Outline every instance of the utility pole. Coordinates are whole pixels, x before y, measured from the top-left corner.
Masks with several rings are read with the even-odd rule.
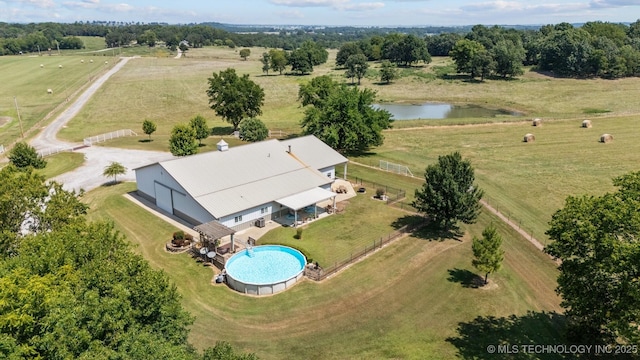
[[[19,122],[20,126],[21,135],[24,140],[24,135],[23,128],[20,115],[17,99],[16,95],[15,97],[14,95],[14,101],[16,109]]]

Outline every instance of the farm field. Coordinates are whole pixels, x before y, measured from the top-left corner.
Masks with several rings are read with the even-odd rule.
[[[402,239],[329,279],[319,283],[306,280],[283,293],[264,298],[248,297],[235,292],[222,285],[211,285],[213,272],[185,254],[173,255],[164,251],[164,245],[175,228],[124,198],[122,194],[135,189],[134,183],[98,188],[86,194],[83,199],[91,208],[89,218],[113,221],[135,246],[134,250],[146,258],[155,268],[164,270],[175,283],[183,297],[183,305],[196,318],[189,339],[199,348],[210,346],[219,340],[227,340],[244,351],[254,352],[262,359],[296,358],[319,359],[369,359],[374,358],[451,359],[457,354],[479,357],[486,355],[486,345],[503,341],[533,341],[537,343],[556,343],[564,327],[558,299],[554,291],[557,271],[552,261],[496,219],[482,213],[477,224],[465,228],[466,234],[462,241],[451,240],[437,241],[427,232]],[[475,272],[471,266],[471,236],[477,236],[490,221],[496,224],[504,238],[506,254],[503,269],[490,277],[497,286],[484,290],[472,287]],[[321,241],[328,244],[339,240],[339,234],[326,232]],[[313,241],[311,236],[300,241]]]
[[[431,64],[402,70],[405,76],[390,85],[379,85],[373,68],[362,84],[377,91],[380,100],[404,102],[445,101],[516,110],[525,113],[520,117],[498,117],[491,119],[463,119],[395,121],[391,130],[385,131],[385,144],[364,155],[352,157],[355,161],[376,166],[381,159],[406,165],[419,177],[427,165],[436,161],[438,155],[459,151],[473,162],[479,183],[486,191],[487,200],[516,220],[529,232],[544,241],[547,224],[553,212],[562,205],[566,196],[589,192],[598,194],[611,189],[611,178],[634,169],[638,159],[638,143],[633,141],[639,132],[636,100],[640,92],[637,78],[613,80],[589,79],[583,80],[554,78],[530,71],[517,80],[491,80],[484,83],[469,82],[440,76],[451,70],[451,61],[445,58],[435,58]],[[79,141],[85,136],[125,128],[140,132],[142,119],[150,119],[159,124],[152,143],[140,143],[136,138],[123,138],[104,145],[167,151],[170,129],[177,123],[184,123],[197,114],[205,116],[216,135],[206,141],[215,144],[221,135],[228,134],[233,130],[209,109],[205,92],[208,78],[212,73],[232,67],[240,74],[246,73],[265,90],[266,97],[261,118],[270,129],[283,130],[288,134],[298,133],[303,111],[296,99],[299,84],[319,75],[327,74],[338,80],[343,79],[341,70],[335,70],[332,61],[315,69],[312,76],[264,75],[258,57],[265,49],[251,47],[251,56],[243,62],[235,49],[209,47],[189,50],[183,59],[147,57],[133,60],[109,81],[59,136],[68,140]],[[606,132],[614,134],[614,143],[604,145],[597,142],[599,135]],[[531,131],[538,138],[534,144],[522,143],[522,137]],[[543,127],[531,127],[530,117],[542,117]],[[593,129],[580,129],[583,118],[592,119]],[[404,188],[409,191],[406,203],[411,203],[413,188]],[[335,50],[330,53],[330,59],[334,58]]]
[[[89,57],[77,56],[23,56],[0,56],[0,75],[3,80],[3,85],[0,89],[0,121],[0,143],[7,145],[21,138],[21,131],[14,100],[16,96],[25,136],[35,125],[42,126],[45,124],[39,122],[59,105],[66,103],[67,98],[72,97],[76,91],[89,83],[90,79],[94,78],[104,70],[106,66],[102,58],[96,59],[92,64]],[[49,89],[53,90],[51,94],[47,94]]]

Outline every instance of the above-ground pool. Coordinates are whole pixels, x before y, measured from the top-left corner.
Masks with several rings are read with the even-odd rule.
[[[225,266],[227,282],[231,288],[243,293],[257,295],[263,295],[274,294],[285,290],[302,278],[306,263],[306,259],[301,252],[289,247],[277,245],[263,245],[243,250],[233,256],[227,261]]]

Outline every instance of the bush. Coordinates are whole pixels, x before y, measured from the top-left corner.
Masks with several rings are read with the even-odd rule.
[[[176,240],[183,240],[185,239],[185,235],[184,231],[180,230],[173,233],[173,239]]]
[[[381,199],[384,195],[385,194],[385,190],[382,188],[378,188],[376,191],[376,198],[377,198]]]
[[[294,236],[295,239],[302,239],[303,229],[301,228],[297,228],[296,230],[296,234]]]
[[[23,142],[19,142],[12,148],[8,156],[8,157],[12,164],[19,168],[25,168],[30,166],[37,169],[42,169],[46,166],[47,162],[41,157],[33,147]]]

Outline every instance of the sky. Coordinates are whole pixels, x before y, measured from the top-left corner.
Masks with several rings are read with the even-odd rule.
[[[577,23],[589,21],[622,22],[634,22],[640,18],[640,0],[410,0],[184,0],[180,1],[172,0],[0,0],[0,22],[64,22],[87,21],[162,22],[173,24],[216,22],[231,24],[365,26],[448,26],[481,24],[488,25],[526,25],[553,24],[562,22]]]

